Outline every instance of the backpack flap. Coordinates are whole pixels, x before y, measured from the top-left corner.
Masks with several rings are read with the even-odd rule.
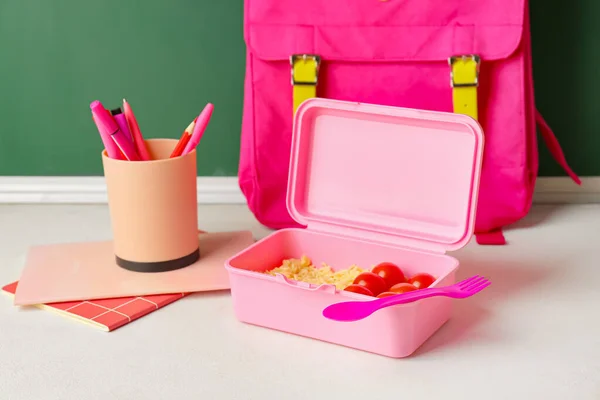
[[[507,60],[519,47],[524,34],[525,0],[465,0],[459,1],[437,0],[357,0],[350,2],[342,0],[308,0],[301,2],[289,0],[246,0],[244,35],[255,69],[268,71],[269,76],[253,77],[255,97],[271,96],[279,105],[268,104],[271,111],[281,111],[284,106],[290,115],[304,99],[316,96],[369,103],[464,113],[479,120],[477,90],[480,64],[484,62],[488,80],[495,79],[494,62]],[[507,104],[514,103],[515,93],[502,96]],[[284,81],[288,93],[273,93]],[[459,82],[459,77],[470,77],[467,81]],[[523,164],[523,160],[515,160],[515,164]],[[504,92],[512,91],[503,87]],[[522,86],[513,90],[523,90]]]
[[[437,0],[387,0],[357,0],[350,2],[343,0],[309,0],[302,2],[287,0],[247,0],[245,28],[245,39],[250,52],[260,59],[267,61],[288,61],[292,54],[318,54],[324,61],[363,62],[447,62],[451,55],[478,54],[483,60],[490,61],[506,58],[518,47],[523,32],[524,0],[469,0],[459,1]]]

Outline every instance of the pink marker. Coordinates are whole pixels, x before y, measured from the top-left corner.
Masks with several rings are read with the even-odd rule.
[[[208,103],[198,117],[195,125],[193,131],[192,135],[182,154],[182,156],[194,150],[199,143],[207,127],[212,114],[214,107],[212,103]]]
[[[120,151],[118,147],[109,134],[102,125],[100,125],[94,115],[92,113],[92,118],[97,127],[98,130],[105,149],[109,158],[115,159],[124,160],[125,158]],[[102,107],[99,101],[97,100],[91,103],[90,108],[93,109],[99,105]]]
[[[92,111],[96,123],[104,129],[106,133],[110,135],[124,156],[131,161],[139,161],[139,158],[132,143],[127,138],[124,133],[120,130],[118,125],[110,114],[102,105],[99,101],[92,103],[90,107]]]
[[[132,143],[133,143],[132,135],[131,135],[125,115],[121,107],[118,108],[114,109],[113,108],[110,112],[119,127],[119,128]]]

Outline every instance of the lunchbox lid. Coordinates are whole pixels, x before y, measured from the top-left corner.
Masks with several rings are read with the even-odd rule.
[[[319,98],[306,100],[298,109],[294,121],[287,195],[287,208],[293,218],[308,229],[345,234],[370,240],[389,242],[439,252],[458,249],[466,245],[473,236],[484,143],[483,131],[477,121],[467,115],[350,102]]]

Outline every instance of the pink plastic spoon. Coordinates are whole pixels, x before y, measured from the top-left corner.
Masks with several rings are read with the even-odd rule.
[[[479,292],[489,286],[491,282],[485,278],[476,275],[450,286],[438,288],[436,287],[417,290],[392,296],[385,297],[370,301],[352,301],[333,304],[327,307],[323,311],[323,316],[329,319],[339,321],[356,321],[367,317],[378,310],[395,305],[408,303],[427,298],[437,296],[443,296],[461,299],[469,297]]]

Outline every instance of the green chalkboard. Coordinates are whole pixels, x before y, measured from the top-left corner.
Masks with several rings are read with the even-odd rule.
[[[243,39],[243,4],[236,1],[168,0],[0,0],[0,119],[3,125],[0,132],[0,175],[102,175],[101,154],[102,144],[90,114],[89,103],[97,98],[107,107],[118,107],[125,97],[132,106],[144,136],[178,138],[208,101],[216,105],[211,122],[198,151],[198,171],[200,175],[219,176],[236,174],[239,151],[245,51]]]
[[[534,82],[537,106],[558,137],[570,164],[579,175],[586,176],[600,175],[600,103],[597,98],[600,91],[600,47],[598,39],[600,35],[600,25],[597,20],[600,13],[600,3],[596,0],[533,0],[531,4]],[[540,145],[540,175],[547,176],[564,175],[561,168],[553,162],[546,148]]]
[[[0,175],[100,175],[102,171],[100,156],[101,142],[89,112],[89,102],[98,98],[108,107],[118,106],[124,96],[133,107],[145,137],[177,137],[208,101],[215,103],[213,118],[198,152],[198,174],[212,176],[231,176],[237,173],[242,104],[245,52],[243,40],[243,1],[171,0],[105,0],[98,2],[83,0],[1,0],[0,8]],[[600,47],[597,40],[600,35],[600,2],[593,0],[533,0],[531,4],[535,88],[538,107],[558,136],[573,167],[580,175],[600,175],[600,139],[596,95],[600,90]],[[544,146],[540,145],[541,162],[540,175],[564,175],[553,162]]]

